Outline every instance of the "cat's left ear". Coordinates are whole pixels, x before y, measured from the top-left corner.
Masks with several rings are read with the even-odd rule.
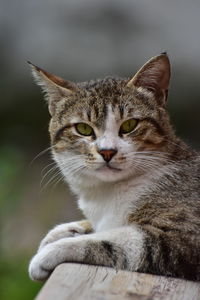
[[[63,98],[65,98],[69,96],[75,92],[77,88],[75,84],[71,82],[67,81],[44,70],[34,65],[28,61],[28,62],[31,67],[33,76],[37,84],[41,86],[43,91],[45,92],[45,97],[47,100],[50,114],[53,115],[55,111],[56,103],[62,99]]]
[[[127,84],[128,87],[141,87],[147,90],[151,91],[155,94],[157,99],[159,100],[160,104],[165,105],[167,99],[170,77],[170,62],[168,57],[166,53],[162,53],[161,55],[151,58],[136,74]]]

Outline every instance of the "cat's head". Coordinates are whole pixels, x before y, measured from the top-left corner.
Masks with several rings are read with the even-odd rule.
[[[51,138],[53,155],[67,179],[71,180],[75,178],[86,178],[92,182],[99,181],[114,182],[155,169],[163,158],[166,150],[166,137],[171,129],[165,107],[170,76],[170,63],[167,55],[164,53],[151,59],[138,71],[134,77],[127,79],[106,78],[102,80],[91,81],[77,84],[64,80],[32,65],[33,73],[35,78],[45,93],[48,102],[51,119],[49,130]]]

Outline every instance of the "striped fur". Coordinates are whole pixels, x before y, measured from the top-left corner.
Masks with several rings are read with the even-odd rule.
[[[62,262],[69,261],[101,265],[133,271],[137,271],[196,280],[200,279],[200,156],[176,136],[170,122],[166,107],[170,74],[170,67],[169,60],[166,54],[161,54],[148,62],[138,71],[134,77],[125,79],[109,77],[105,79],[74,84],[52,75],[37,67],[32,66],[35,78],[41,86],[47,97],[51,119],[49,128],[54,158],[72,190],[78,197],[78,204],[88,220],[60,225],[51,230],[42,241],[36,254],[31,261],[29,268],[30,277],[35,280],[43,280],[47,278],[55,267]],[[123,122],[132,118],[137,120],[135,128],[129,134],[121,134],[120,127]],[[84,136],[77,132],[76,124],[85,122],[93,128],[92,136]],[[107,151],[114,154],[108,163],[102,155],[102,150]]]

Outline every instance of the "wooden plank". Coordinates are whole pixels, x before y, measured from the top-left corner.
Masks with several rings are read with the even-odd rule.
[[[38,295],[36,300],[87,300],[124,300],[188,300],[200,300],[200,283],[165,277],[133,272],[121,271],[116,272],[114,269],[81,264],[65,263],[57,267]]]

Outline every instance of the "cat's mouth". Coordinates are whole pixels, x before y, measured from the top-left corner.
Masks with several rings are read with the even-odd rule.
[[[109,164],[105,164],[107,165],[104,165],[96,169],[98,171],[110,171],[117,172],[122,171],[122,169],[114,167]]]

